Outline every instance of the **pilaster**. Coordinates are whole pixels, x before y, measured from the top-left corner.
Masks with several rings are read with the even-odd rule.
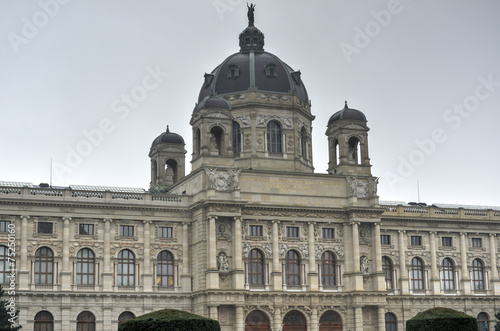
[[[405,239],[406,231],[401,230],[399,232],[398,230],[398,235],[399,257],[399,264],[400,268],[399,283],[399,288],[401,292],[401,294],[409,294],[408,282],[409,280],[406,267],[405,250]]]
[[[27,248],[28,244],[28,219],[31,217],[27,215],[23,215],[21,218],[21,231],[16,231],[16,234],[20,232],[21,236],[20,262],[20,265],[18,273],[18,278],[19,290],[29,290],[29,277]]]
[[[62,261],[61,284],[61,291],[70,291],[71,289],[72,281],[71,283],[72,273],[70,268],[69,253],[69,229],[71,218],[69,217],[63,217],[63,256]]]
[[[114,275],[111,266],[111,261],[110,240],[111,236],[110,231],[112,219],[104,219],[104,240],[103,265],[104,263],[102,277],[103,291],[112,291],[113,281]]]
[[[375,279],[374,285],[376,291],[386,291],[385,280],[385,275],[382,269],[382,259],[381,244],[380,227],[381,223],[377,221],[374,225],[373,237],[374,246],[374,250],[373,254]]]
[[[441,294],[440,285],[440,280],[437,266],[436,245],[436,236],[437,232],[431,231],[430,234],[430,248],[431,270],[430,285],[433,295],[437,295]]]
[[[155,278],[152,272],[151,267],[150,244],[150,239],[151,233],[150,229],[151,221],[144,221],[144,232],[143,236],[144,248],[144,260],[143,266],[142,281],[144,292],[153,292],[153,279]]]
[[[233,285],[235,289],[245,289],[245,274],[243,269],[242,250],[242,234],[241,225],[242,223],[241,218],[234,218],[233,249],[233,253],[234,251],[233,258],[234,264],[233,281]]]
[[[183,223],[182,243],[183,251],[182,263],[182,267],[181,284],[183,292],[188,292],[192,290],[191,285],[191,278],[189,264],[190,264],[189,237],[189,223]]]
[[[491,274],[490,287],[493,292],[493,294],[497,295],[500,294],[500,283],[498,271],[497,267],[496,254],[497,249],[496,244],[496,235],[490,232],[489,236],[489,240],[491,267]]]
[[[206,273],[206,285],[207,289],[219,289],[219,273],[217,268],[216,245],[216,221],[217,217],[213,216],[208,218],[208,258],[208,269]]]
[[[470,295],[471,293],[471,287],[469,274],[468,269],[468,263],[466,245],[466,237],[467,233],[461,231],[460,236],[460,243],[461,265],[461,288],[463,292],[462,294],[466,295]]]
[[[271,277],[272,279],[272,289],[276,291],[282,290],[282,275],[280,262],[279,247],[278,245],[279,241],[279,237],[278,230],[279,221],[273,219],[272,224],[272,236],[273,258],[273,269]]]
[[[308,235],[309,257],[309,265],[308,282],[310,291],[319,291],[319,284],[317,268],[316,263],[314,241],[315,243],[314,230],[314,223],[309,221],[308,226]]]

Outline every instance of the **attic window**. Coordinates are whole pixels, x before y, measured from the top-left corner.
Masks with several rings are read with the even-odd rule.
[[[276,68],[276,64],[272,63],[268,64],[265,67],[266,76],[270,78],[277,77]]]
[[[233,78],[237,78],[239,75],[239,66],[232,64],[231,63],[228,67],[227,78],[231,79]]]

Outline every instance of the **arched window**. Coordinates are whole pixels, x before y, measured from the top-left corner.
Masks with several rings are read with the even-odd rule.
[[[340,161],[340,157],[339,144],[337,139],[335,139],[333,143],[333,151],[334,153],[333,158],[332,162],[333,160],[334,165],[339,165]]]
[[[424,268],[423,263],[421,259],[415,257],[411,261],[410,271],[411,281],[411,288],[414,290],[423,290],[424,288]]]
[[[212,154],[221,155],[223,154],[222,151],[223,146],[222,145],[223,139],[222,141],[223,131],[220,127],[216,126],[210,130],[210,151]]]
[[[279,122],[273,120],[268,123],[267,128],[267,149],[269,153],[282,153],[282,132]]]
[[[301,312],[297,311],[289,311],[285,316],[283,320],[283,331],[292,330],[303,330],[305,331],[307,326],[306,320],[304,316]]]
[[[54,328],[53,323],[53,316],[50,312],[46,311],[40,311],[35,315],[34,322],[34,331],[53,331]]]
[[[301,152],[301,156],[305,161],[307,158],[307,137],[306,130],[303,126],[300,132],[300,140]]]
[[[482,312],[477,315],[477,319],[478,331],[489,331],[489,321],[488,323],[489,318],[487,314],[483,312]]]
[[[54,258],[52,250],[46,247],[41,247],[36,251],[35,256],[35,274],[34,272],[35,280],[35,284],[40,285],[53,285],[53,270]]]
[[[262,311],[256,310],[253,311],[247,315],[245,322],[245,330],[269,330],[270,328],[270,323],[268,318],[266,314],[265,315]]]
[[[385,316],[385,321],[386,331],[397,331],[397,321],[396,316],[392,313],[386,313]]]
[[[449,258],[444,258],[441,264],[441,279],[442,289],[445,290],[451,290],[455,289],[454,265],[453,261]]]
[[[472,275],[473,289],[478,291],[482,291],[485,290],[484,283],[484,266],[481,260],[477,259],[474,259],[472,263]]]
[[[241,146],[241,131],[239,123],[235,121],[233,121],[232,126],[232,136],[233,152],[236,156],[240,154],[242,149]]]
[[[201,152],[201,136],[200,129],[197,129],[195,132],[195,137],[194,142],[195,146],[195,156],[200,156]]]
[[[93,313],[88,311],[83,311],[78,315],[77,320],[77,331],[95,331],[95,317]]]
[[[291,250],[286,253],[285,260],[285,279],[286,285],[291,286],[297,286],[301,285],[300,278],[300,258],[298,252]]]
[[[77,255],[76,273],[77,281],[77,285],[95,285],[95,257],[93,252],[89,248],[84,248],[79,251]]]
[[[178,164],[176,160],[172,159],[168,159],[165,164],[165,181],[167,185],[171,185],[177,182],[178,178]]]
[[[348,158],[349,162],[356,164],[361,164],[360,145],[360,144],[359,140],[355,137],[351,137],[348,142]]]
[[[321,315],[319,322],[320,327],[319,330],[321,331],[325,330],[326,331],[342,331],[342,321],[340,317],[336,312],[330,310],[325,312]]]
[[[8,258],[8,248],[5,246],[0,246],[0,284],[7,284],[11,281],[8,277],[10,276],[10,266]]]
[[[132,251],[126,249],[119,252],[117,262],[117,286],[135,286],[135,257]]]
[[[386,289],[392,289],[394,288],[393,279],[393,265],[391,260],[387,257],[382,257],[382,269],[384,273],[385,277]]]
[[[331,287],[336,285],[336,260],[334,254],[331,252],[327,251],[322,254],[321,259],[321,284],[325,287]]]
[[[132,312],[128,311],[127,311],[120,313],[118,320],[118,324],[125,322],[131,319],[135,318],[135,316]]]
[[[261,251],[257,249],[252,249],[249,254],[248,265],[248,281],[249,285],[264,285],[264,257]]]
[[[157,286],[162,287],[174,287],[174,259],[173,254],[165,250],[159,253],[157,257],[157,275],[156,280]]]

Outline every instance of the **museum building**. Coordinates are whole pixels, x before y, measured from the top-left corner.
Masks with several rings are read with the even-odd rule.
[[[140,315],[164,308],[180,309],[219,320],[222,330],[345,331],[404,330],[406,321],[421,311],[437,306],[453,308],[477,318],[481,330],[491,330],[495,312],[500,310],[500,283],[498,269],[500,246],[500,207],[410,204],[395,202],[380,202],[377,193],[378,178],[372,175],[369,154],[367,117],[361,112],[346,105],[330,117],[325,134],[328,141],[328,173],[314,173],[311,105],[300,71],[293,69],[275,55],[264,51],[264,35],[254,24],[249,14],[249,25],[239,36],[239,51],[228,57],[210,73],[205,74],[198,101],[191,115],[192,139],[191,172],[186,175],[186,148],[184,138],[168,129],[153,140],[150,148],[151,180],[149,189],[80,186],[58,187],[42,184],[0,182],[0,283],[9,288],[11,272],[16,274],[16,302],[23,331],[117,330],[119,323]],[[15,237],[15,270],[11,268],[12,238]]]

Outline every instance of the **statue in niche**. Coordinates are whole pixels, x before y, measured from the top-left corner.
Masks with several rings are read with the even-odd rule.
[[[217,139],[215,135],[216,134],[211,133],[210,138],[210,150],[217,151],[218,151],[217,143]]]
[[[368,274],[369,272],[369,261],[368,257],[365,256],[361,256],[360,261],[360,269],[363,274]]]
[[[229,266],[227,256],[224,252],[220,252],[218,256],[218,270],[221,271],[227,272],[229,270]]]

